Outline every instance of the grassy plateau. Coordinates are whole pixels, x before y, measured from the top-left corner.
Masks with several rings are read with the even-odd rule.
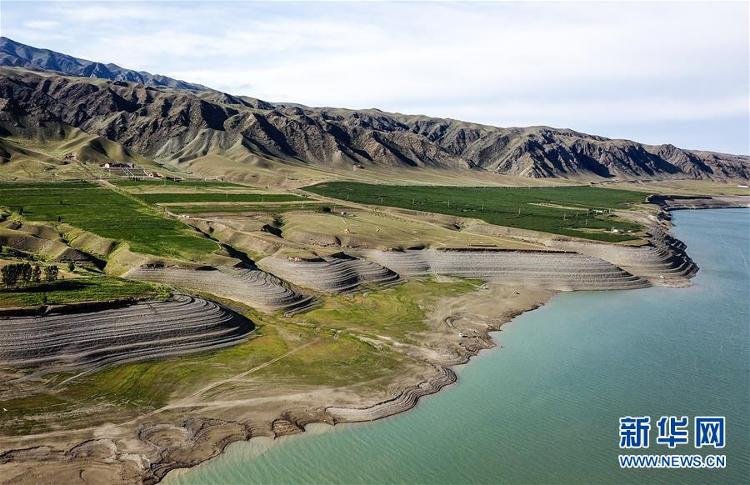
[[[616,209],[626,209],[645,201],[645,194],[636,192],[584,186],[550,187],[474,187],[377,185],[349,182],[328,182],[307,187],[307,191],[320,195],[358,203],[394,207],[466,217],[477,218],[493,224],[611,242],[616,242],[634,239],[634,235],[622,233],[629,231],[637,231],[642,228],[634,223],[622,220],[604,211]]]
[[[155,210],[133,199],[114,191],[90,183],[51,183],[47,184],[0,184],[0,205],[19,213],[26,219],[37,221],[64,222],[106,238],[129,242],[132,250],[137,252],[181,258],[194,259],[217,250],[217,245],[213,242],[198,236],[189,228],[181,222],[165,218]]]

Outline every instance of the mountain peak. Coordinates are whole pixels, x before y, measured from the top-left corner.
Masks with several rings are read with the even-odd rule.
[[[56,71],[63,74],[81,77],[91,77],[118,81],[133,82],[156,88],[174,88],[195,91],[209,91],[207,87],[201,85],[147,72],[127,69],[112,63],[107,64],[78,58],[46,49],[38,48],[27,45],[6,37],[0,37],[0,66],[7,66]]]

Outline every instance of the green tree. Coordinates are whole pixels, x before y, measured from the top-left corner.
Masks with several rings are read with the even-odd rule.
[[[32,279],[33,271],[32,266],[28,263],[22,263],[17,266],[19,266],[18,275],[19,273],[18,279],[22,286],[26,286],[30,283]]]
[[[4,266],[1,271],[2,273],[2,281],[4,286],[9,287],[14,287],[19,285],[24,286],[33,281],[34,271],[32,267],[29,263],[16,263]]]
[[[3,267],[0,271],[2,278],[2,282],[4,286],[9,288],[16,286],[18,279],[18,269],[16,264],[10,264]]]
[[[59,269],[57,266],[53,265],[54,266],[46,266],[44,270],[44,273],[45,281],[49,283],[56,281],[58,279]]]
[[[31,280],[33,283],[37,284],[41,282],[41,277],[42,273],[41,269],[38,264],[33,267],[33,268]]]
[[[73,261],[69,261],[68,264],[68,271],[73,272],[75,269],[75,263]]]

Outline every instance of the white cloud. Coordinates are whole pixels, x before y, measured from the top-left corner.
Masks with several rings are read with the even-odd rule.
[[[61,26],[60,22],[52,20],[38,20],[36,21],[30,21],[23,23],[24,27],[31,29],[44,30],[50,30],[59,28]]]
[[[152,20],[160,17],[169,10],[176,11],[165,4],[157,4],[153,6],[146,2],[106,2],[102,3],[86,2],[59,2],[56,6],[50,9],[53,15],[63,18],[70,22],[87,23],[130,20]]]

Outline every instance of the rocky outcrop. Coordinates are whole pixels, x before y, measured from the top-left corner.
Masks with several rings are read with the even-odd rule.
[[[56,313],[22,317],[0,317],[0,366],[41,368],[47,371],[95,370],[110,365],[185,354],[234,345],[246,339],[254,324],[246,318],[210,301],[178,294],[172,301],[142,302],[115,308],[82,310],[72,313]]]
[[[645,145],[627,140],[614,140],[568,130],[547,127],[501,128],[453,120],[386,113],[376,110],[353,110],[279,105],[213,92],[197,92],[181,89],[157,89],[131,82],[97,82],[46,72],[33,72],[17,68],[0,68],[0,132],[29,137],[48,126],[71,126],[121,144],[128,150],[165,163],[183,165],[211,153],[220,153],[237,162],[267,165],[269,160],[285,162],[303,162],[327,169],[348,169],[352,167],[429,167],[447,169],[476,170],[536,178],[549,177],[590,176],[641,179],[670,177],[704,179],[750,178],[750,157],[684,150],[670,145]]]

